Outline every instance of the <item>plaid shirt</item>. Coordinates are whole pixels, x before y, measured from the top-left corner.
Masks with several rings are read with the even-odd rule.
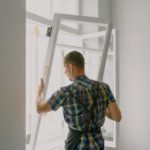
[[[93,112],[94,116],[94,120],[96,121],[96,125],[100,128],[104,123],[105,119],[105,110],[109,103],[115,101],[115,99],[108,85],[102,82],[95,81],[90,79],[85,76],[79,76],[74,80],[72,84],[68,85],[69,86],[61,87],[59,90],[52,94],[52,95],[48,100],[48,102],[51,106],[52,110],[57,110],[61,105],[63,108],[64,118],[67,123],[69,127],[75,130],[83,131],[87,126],[92,129],[95,128],[93,122],[88,122],[89,118],[89,113],[86,112],[84,107],[89,110]],[[77,147],[78,150],[85,150],[85,146],[86,146],[86,150],[98,150],[103,143],[104,141],[102,136],[101,133],[94,132],[90,133],[90,132],[86,134],[88,134],[88,138],[83,134],[81,138],[81,140]],[[51,100],[54,100],[54,102],[50,104]],[[96,97],[96,100],[92,100],[95,99]],[[95,101],[95,103],[92,102]]]

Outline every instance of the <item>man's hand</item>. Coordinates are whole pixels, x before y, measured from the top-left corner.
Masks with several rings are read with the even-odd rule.
[[[50,111],[50,106],[46,100],[42,100],[42,96],[44,89],[44,82],[42,78],[41,77],[39,84],[37,85],[36,98],[36,108],[38,113],[44,113]]]
[[[42,92],[43,94],[44,88],[44,82],[42,78],[41,78],[39,83],[37,87],[37,91],[36,92],[37,96],[41,96]]]

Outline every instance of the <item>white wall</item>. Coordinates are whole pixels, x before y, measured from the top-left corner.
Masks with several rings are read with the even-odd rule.
[[[120,124],[119,137],[119,143],[118,150],[150,150],[150,140],[149,142],[150,134],[150,74],[150,15],[150,1],[146,0],[112,0],[112,18],[118,30],[118,40],[119,62],[120,60],[119,67],[119,72],[120,80],[119,78],[120,85],[119,83],[120,89],[120,106],[123,114],[123,118]]]
[[[25,0],[1,0],[0,3],[0,150],[25,150]]]

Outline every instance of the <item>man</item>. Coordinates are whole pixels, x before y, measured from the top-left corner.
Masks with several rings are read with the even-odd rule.
[[[105,120],[105,116],[106,116],[115,121],[118,122],[121,120],[121,113],[114,97],[109,87],[106,83],[95,81],[90,79],[85,75],[84,66],[84,59],[81,53],[73,51],[65,56],[64,61],[65,72],[68,77],[73,83],[67,86],[61,88],[54,93],[52,95],[47,101],[42,101],[41,97],[44,87],[42,79],[37,89],[37,96],[36,100],[37,112],[39,113],[43,112],[47,112],[51,110],[57,110],[61,105],[63,108],[64,118],[67,123],[69,128],[69,132],[67,138],[65,142],[65,150],[104,150],[104,140],[101,132],[101,128],[103,125]]]

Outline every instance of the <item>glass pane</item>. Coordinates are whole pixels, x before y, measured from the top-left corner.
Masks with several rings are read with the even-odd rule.
[[[78,13],[78,0],[53,0],[52,7],[53,5],[53,14],[56,13],[71,14],[77,15]]]
[[[53,10],[52,17],[54,14],[55,13],[67,14],[78,15],[79,8],[78,7],[78,0],[53,0]],[[67,23],[63,23],[63,24],[73,28],[78,28],[77,24],[76,23],[72,23],[71,22]]]
[[[52,17],[52,0],[26,0],[26,11],[28,11],[35,14],[43,17],[49,19]]]
[[[71,14],[77,15],[78,13],[78,0],[43,0],[45,1],[39,0],[26,0],[26,11],[33,13],[37,15],[45,18],[49,19],[53,20],[52,19],[54,15],[54,13]],[[71,23],[70,24],[71,26]]]

